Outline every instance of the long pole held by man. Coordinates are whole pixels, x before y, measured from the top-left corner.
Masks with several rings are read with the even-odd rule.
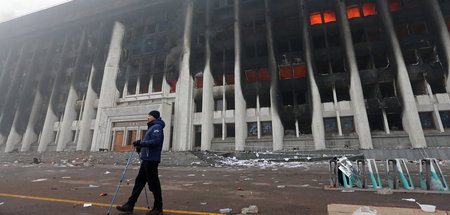
[[[148,113],[147,121],[148,129],[143,139],[134,141],[133,144],[137,151],[140,151],[140,159],[142,160],[137,177],[136,176],[135,183],[131,195],[126,203],[121,206],[117,206],[116,209],[122,212],[132,212],[140,194],[145,187],[145,184],[148,183],[149,190],[153,193],[154,201],[153,208],[145,214],[150,215],[163,215],[163,207],[161,187],[158,172],[158,168],[161,158],[161,153],[164,140],[164,135],[163,130],[165,126],[165,122],[160,117],[159,111],[154,110]]]

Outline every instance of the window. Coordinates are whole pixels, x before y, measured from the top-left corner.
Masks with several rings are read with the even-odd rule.
[[[420,111],[419,116],[422,126],[423,129],[433,129],[435,128],[434,123],[433,117],[431,112],[421,112]]]
[[[357,17],[361,17],[360,11],[358,5],[351,5],[347,7],[347,15],[348,19],[356,18]]]
[[[334,118],[324,118],[324,122],[325,130],[326,134],[331,134],[336,133],[338,132],[337,123],[337,119],[333,117]]]
[[[264,136],[268,136],[272,135],[272,123],[270,122],[261,122],[261,135]]]
[[[194,139],[195,137],[194,143],[194,147],[201,147],[201,125],[195,125],[194,128],[195,135]]]
[[[377,115],[368,115],[369,126],[370,126],[371,131],[383,131],[384,129],[383,119],[382,115],[381,115],[375,114]]]
[[[441,111],[439,112],[442,123],[444,128],[450,128],[450,111]]]
[[[258,134],[257,122],[252,122],[248,123],[248,136],[257,136]]]
[[[354,124],[354,122],[353,117],[341,117],[341,122],[342,132],[345,133],[351,133],[355,131]]]
[[[223,105],[223,99],[215,99],[215,111],[222,111],[224,110]]]
[[[227,133],[227,137],[235,137],[235,124],[233,123],[228,123],[230,124],[226,124]]]
[[[400,114],[387,114],[387,118],[390,130],[395,131],[399,131],[403,130],[402,122],[402,118]]]
[[[324,19],[324,23],[332,22],[336,21],[336,16],[334,11],[328,10],[323,13]]]
[[[363,11],[363,15],[366,16],[374,15],[377,14],[376,8],[374,3],[364,3],[362,6]]]
[[[214,137],[217,138],[222,138],[222,124],[214,124]]]
[[[310,24],[313,25],[317,24],[321,24],[323,23],[321,13],[319,12],[314,12],[310,14]]]

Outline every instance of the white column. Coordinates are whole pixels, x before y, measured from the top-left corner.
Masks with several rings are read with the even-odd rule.
[[[119,65],[122,52],[122,44],[125,32],[125,27],[121,22],[116,22],[113,29],[109,51],[104,70],[104,72],[98,105],[98,108],[91,147],[91,151],[97,151],[101,148],[108,149],[110,148],[109,143],[110,134],[107,128],[109,126],[107,117],[104,111],[107,108],[115,106],[116,100],[120,95],[115,83],[119,69]]]
[[[17,144],[21,142],[22,137],[17,131],[15,127],[17,122],[17,117],[18,119],[19,114],[16,114],[10,132],[6,143],[5,152],[12,152]]]
[[[315,149],[318,150],[325,149],[325,132],[323,118],[322,105],[318,87],[315,79],[315,75],[313,67],[313,57],[310,38],[309,29],[309,24],[308,20],[309,15],[304,0],[300,0],[300,11],[302,31],[303,44],[305,56],[305,61],[310,90],[311,100],[312,121],[311,126],[312,133],[314,140]]]
[[[70,88],[66,103],[65,109],[64,111],[64,115],[60,125],[60,130],[59,137],[57,143],[57,151],[64,151],[66,148],[67,144],[73,141],[72,125],[73,121],[77,119],[77,113],[75,109],[76,101],[79,99],[76,90],[73,85]]]
[[[38,138],[38,134],[36,134],[35,130],[35,126],[39,117],[39,113],[44,103],[40,90],[37,90],[36,95],[34,99],[29,120],[27,126],[25,133],[22,140],[22,146],[21,150],[22,152],[31,150],[30,149],[30,147],[32,143],[37,142]],[[39,86],[38,89],[40,89]]]
[[[54,90],[52,92],[45,119],[43,127],[41,134],[41,137],[39,143],[38,152],[43,152],[47,150],[47,148],[48,144],[52,142],[53,139],[54,125],[58,120],[58,118],[52,107],[52,102],[55,98],[53,97],[57,97],[55,95],[56,87],[53,87]],[[55,85],[57,85],[57,81],[55,81]]]
[[[379,12],[386,36],[389,43],[388,47],[390,47],[392,53],[394,64],[396,68],[396,75],[397,89],[400,93],[400,97],[403,105],[402,119],[405,130],[408,134],[413,148],[424,148],[427,146],[426,142],[419,117],[417,108],[406,66],[403,58],[402,53],[398,39],[395,34],[395,31],[392,19],[387,2],[384,0],[376,0],[378,12]]]
[[[192,124],[193,104],[193,80],[190,74],[189,64],[191,52],[191,38],[193,18],[193,14],[194,4],[193,0],[189,0],[187,4],[184,30],[182,56],[180,66],[180,71],[177,83],[177,90],[175,102],[175,122],[174,127],[173,150],[178,151],[183,151],[191,149],[193,140],[192,139],[193,128]]]
[[[273,41],[273,36],[271,20],[271,14],[269,0],[265,0],[265,4],[266,10],[265,9],[266,17],[267,37],[268,59],[268,65],[270,73],[271,87],[270,85],[271,113],[272,125],[273,147],[273,151],[278,151],[283,149],[284,132],[284,128],[279,115],[279,104],[278,97],[279,99],[278,80],[278,68],[275,56]]]
[[[243,151],[244,149],[248,133],[248,128],[246,118],[246,102],[244,98],[242,90],[241,75],[242,72],[241,67],[241,57],[242,53],[241,36],[240,11],[240,0],[234,0],[234,34],[235,56],[234,76],[235,84],[234,96],[235,102],[235,151]]]
[[[441,51],[443,55],[439,56],[440,59],[445,66],[446,74],[446,85],[447,93],[450,93],[450,37],[448,28],[438,2],[437,0],[425,0],[427,1],[422,1],[425,5],[426,14],[428,14],[432,21],[435,26],[436,34],[438,38],[440,44],[437,48]]]
[[[91,70],[87,91],[86,98],[85,97],[83,112],[80,124],[79,125],[79,135],[76,150],[79,151],[85,151],[89,150],[92,142],[91,137],[92,132],[91,127],[91,123],[95,116],[95,111],[94,106],[95,102],[98,98],[97,93],[93,90],[92,86],[93,78],[95,77],[96,71],[95,67],[96,66],[92,65]]]
[[[341,0],[337,0],[337,9],[338,21],[340,29],[341,38],[345,50],[347,66],[349,70],[350,74],[350,94],[352,107],[354,115],[354,122],[356,131],[358,135],[359,140],[361,149],[373,149],[370,128],[367,115],[362,87],[359,72],[357,65],[349,22],[347,18],[345,1]]]
[[[202,102],[202,113],[201,136],[201,150],[210,150],[211,146],[211,142],[214,135],[213,122],[214,105],[213,90],[214,80],[211,71],[211,48],[210,44],[211,40],[211,13],[211,1],[206,1],[206,22],[205,45],[205,66],[203,74]]]

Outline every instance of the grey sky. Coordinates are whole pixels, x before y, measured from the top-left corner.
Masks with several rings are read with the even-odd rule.
[[[70,1],[71,0],[1,0],[0,15],[0,22],[2,22],[34,12],[54,6],[63,3]]]

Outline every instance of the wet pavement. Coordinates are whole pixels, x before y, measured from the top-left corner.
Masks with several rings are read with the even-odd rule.
[[[218,214],[220,209],[231,208],[233,214],[240,214],[242,209],[256,204],[259,214],[266,215],[328,214],[327,207],[332,204],[342,204],[419,209],[417,203],[401,200],[405,198],[412,198],[423,204],[437,205],[437,210],[450,211],[450,194],[400,193],[396,192],[390,195],[380,195],[373,192],[362,191],[346,192],[325,190],[324,186],[329,185],[328,170],[328,165],[327,161],[317,162],[276,163],[260,162],[254,165],[238,166],[243,164],[237,163],[231,163],[208,166],[195,166],[191,165],[179,166],[161,165],[159,174],[162,185],[165,214]],[[35,214],[66,214],[71,215],[106,214],[117,186],[125,165],[72,163],[42,163],[36,164],[13,162],[0,162],[0,215]],[[124,203],[131,192],[138,167],[136,163],[129,167],[117,196],[116,204]],[[146,203],[144,191],[142,192],[133,214],[145,214]],[[443,169],[447,174],[450,169],[448,163],[443,163]],[[120,214],[114,207],[109,214]],[[153,197],[148,191],[151,206]],[[93,205],[85,207],[84,203],[89,203]],[[412,175],[416,176],[418,172],[412,171]]]

